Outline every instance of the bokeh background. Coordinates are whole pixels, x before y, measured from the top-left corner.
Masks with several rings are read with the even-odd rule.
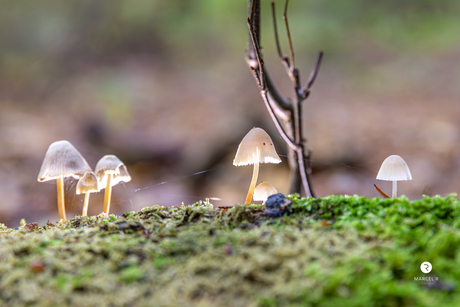
[[[93,167],[104,154],[115,154],[125,162],[132,177],[131,182],[114,187],[112,212],[118,214],[157,204],[168,206],[192,203],[211,196],[214,206],[227,206],[244,201],[252,171],[251,167],[233,167],[232,160],[240,140],[254,126],[262,127],[271,135],[280,154],[285,156],[286,148],[268,116],[252,76],[244,61],[244,53],[247,36],[245,1],[187,0],[87,1],[2,1],[0,16],[0,221],[16,228],[22,218],[42,224],[57,219],[55,182],[37,183],[37,177],[44,154],[52,142],[65,139],[73,143]],[[460,18],[460,2],[452,0],[438,1],[292,0],[288,11],[297,64],[304,81],[309,76],[319,50],[325,51],[324,61],[310,98],[304,103],[305,135],[313,155],[313,187],[319,197],[334,194],[357,194],[375,198],[374,182],[390,194],[391,182],[378,182],[375,177],[382,161],[391,154],[401,154],[411,169],[414,180],[399,184],[399,192],[414,200],[425,195],[445,194],[460,191]],[[278,60],[274,43],[269,1],[262,0],[262,44],[266,65],[284,95],[291,96],[292,89],[283,67]],[[259,180],[269,181],[282,193],[288,192],[288,169],[286,157],[280,165],[262,165]],[[69,218],[81,213],[83,197],[75,195],[75,180],[66,180],[67,213]],[[91,195],[89,215],[101,213],[103,192]],[[278,20],[284,52],[288,52],[281,17],[284,1],[277,1]]]

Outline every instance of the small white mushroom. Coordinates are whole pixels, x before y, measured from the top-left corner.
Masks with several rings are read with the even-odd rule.
[[[82,212],[82,216],[86,216],[88,207],[89,199],[90,194],[99,191],[98,185],[98,181],[96,176],[93,171],[89,171],[85,173],[85,174],[78,182],[76,188],[76,194],[78,195],[84,193],[85,195],[84,203]]]
[[[243,166],[253,164],[254,166],[252,178],[249,190],[244,204],[249,204],[252,199],[253,193],[257,180],[259,169],[259,163],[274,163],[276,164],[281,162],[281,160],[276,152],[274,145],[269,135],[261,128],[253,128],[248,132],[239,145],[238,149],[233,162],[233,165],[238,166]]]
[[[259,184],[255,187],[253,197],[254,201],[263,201],[263,205],[265,202],[269,196],[273,195],[278,193],[274,186],[269,183],[264,181]]]
[[[96,166],[95,172],[98,180],[99,189],[106,189],[104,197],[104,205],[103,212],[108,215],[109,214],[111,198],[112,186],[113,186],[121,182],[129,182],[131,178],[124,163],[120,160],[114,155],[106,155],[100,159]]]
[[[384,160],[377,175],[376,179],[390,181],[392,181],[392,197],[395,198],[397,197],[397,181],[401,181],[412,180],[411,172],[407,164],[401,156],[397,155],[391,155]]]
[[[87,171],[91,171],[91,168],[87,162],[74,146],[69,142],[65,140],[52,143],[49,147],[45,155],[37,180],[41,182],[52,180],[57,180],[57,196],[59,216],[61,220],[66,220],[64,194],[64,178],[70,176],[78,179],[82,177]]]

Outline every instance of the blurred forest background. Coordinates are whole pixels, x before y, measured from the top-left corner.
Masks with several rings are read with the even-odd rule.
[[[125,162],[132,177],[132,182],[114,187],[112,213],[119,214],[157,204],[168,206],[186,204],[211,196],[216,207],[244,202],[253,167],[233,167],[232,161],[240,140],[254,126],[263,127],[271,136],[280,154],[285,156],[286,148],[269,117],[252,76],[244,60],[247,36],[247,1],[200,0],[76,1],[1,1],[0,22],[0,221],[11,227],[18,227],[20,218],[41,223],[58,220],[55,182],[37,183],[37,177],[44,154],[51,142],[67,139],[82,153],[93,168],[104,154],[115,154]],[[324,61],[310,98],[304,104],[305,134],[313,154],[313,187],[318,197],[333,194],[357,194],[375,198],[374,182],[389,194],[391,182],[376,181],[375,177],[382,161],[391,154],[400,154],[412,170],[413,181],[399,183],[399,192],[414,200],[426,195],[460,192],[460,18],[460,1],[411,0],[407,1],[323,0],[292,0],[288,11],[297,65],[305,82],[314,65],[319,49],[325,52]],[[276,53],[269,1],[262,0],[262,44],[266,65],[284,95],[291,96],[292,88]],[[282,193],[288,192],[288,166],[285,157],[282,164],[262,165],[259,181],[269,181]],[[66,195],[68,218],[81,214],[83,196],[75,194],[75,180],[66,180]],[[90,196],[89,215],[102,212],[103,192]],[[282,20],[283,1],[277,1],[278,22],[283,51],[288,52]]]

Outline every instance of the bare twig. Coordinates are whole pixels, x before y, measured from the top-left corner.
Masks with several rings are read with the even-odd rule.
[[[303,99],[306,99],[308,97],[310,89],[314,83],[315,81],[321,65],[323,56],[324,55],[323,51],[319,51],[317,59],[316,64],[310,75],[308,80],[303,88],[300,90],[302,95]]]
[[[290,113],[292,113],[292,102],[281,94],[274,85],[271,79],[267,70],[265,69],[264,73],[267,90],[269,91],[269,101],[272,107],[275,111],[277,115],[287,121],[290,116]],[[260,32],[260,0],[248,0],[249,10],[248,8],[248,13],[251,19],[252,26],[256,40],[259,42]],[[248,47],[246,51],[246,61],[249,67],[257,68],[258,64],[256,59],[255,50],[252,43],[251,36],[248,39]]]
[[[266,90],[266,86],[264,76],[264,71],[263,66],[264,64],[261,58],[259,45],[255,38],[253,26],[251,22],[251,18],[248,18],[247,24],[250,34],[251,40],[253,44],[255,51],[256,58],[258,62],[258,68],[251,67],[251,70],[255,71],[256,75],[258,76],[258,80],[260,80],[259,88],[260,88],[261,95],[268,110],[271,117],[277,128],[284,140],[293,150],[297,150],[297,146],[291,138],[287,135],[275,114],[273,109],[269,101],[268,95]]]
[[[272,15],[273,23],[274,27],[275,41],[277,48],[278,53],[280,60],[284,65],[288,73],[289,73],[290,64],[289,63],[289,58],[285,55],[282,53],[280,44],[279,39],[278,31],[277,27],[276,16],[275,4],[274,0],[271,1]]]
[[[310,172],[310,152],[305,150],[302,129],[302,102],[308,97],[310,89],[316,78],[322,60],[323,52],[319,54],[316,65],[305,87],[301,88],[299,73],[295,67],[293,46],[287,16],[287,12],[289,0],[286,0],[283,14],[289,46],[289,57],[282,53],[277,30],[276,19],[275,5],[273,0],[271,2],[276,45],[279,57],[286,69],[286,71],[293,84],[295,94],[295,98],[292,100],[285,98],[277,89],[273,83],[264,65],[263,58],[260,51],[259,39],[260,37],[260,0],[248,0],[249,8],[249,16],[247,24],[249,31],[248,49],[246,52],[246,60],[250,68],[259,87],[260,93],[271,117],[283,139],[288,144],[288,159],[291,170],[291,186],[290,193],[300,193],[302,185],[306,196],[313,196],[313,192],[311,187]],[[284,128],[279,119],[279,118],[283,120]]]
[[[287,12],[289,1],[290,0],[286,0],[285,5],[283,16],[284,22],[285,20],[285,24],[287,35],[288,40],[290,55],[290,66],[291,72],[293,72],[295,68],[294,52],[293,49],[292,41],[290,33],[289,25],[287,17]]]
[[[375,184],[374,185],[375,189],[380,193],[382,197],[390,199],[391,197],[388,195]]]
[[[267,70],[265,69],[264,73],[265,77],[266,87],[274,101],[271,103],[273,108],[275,104],[276,105],[283,110],[284,115],[281,116],[285,117],[290,117],[290,113],[292,113],[292,101],[286,98],[281,94],[273,83],[273,82],[270,77]]]

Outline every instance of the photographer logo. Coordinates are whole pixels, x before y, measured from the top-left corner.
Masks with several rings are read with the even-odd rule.
[[[426,274],[430,272],[431,272],[432,268],[432,266],[430,262],[426,261],[422,263],[420,267],[421,271]]]

